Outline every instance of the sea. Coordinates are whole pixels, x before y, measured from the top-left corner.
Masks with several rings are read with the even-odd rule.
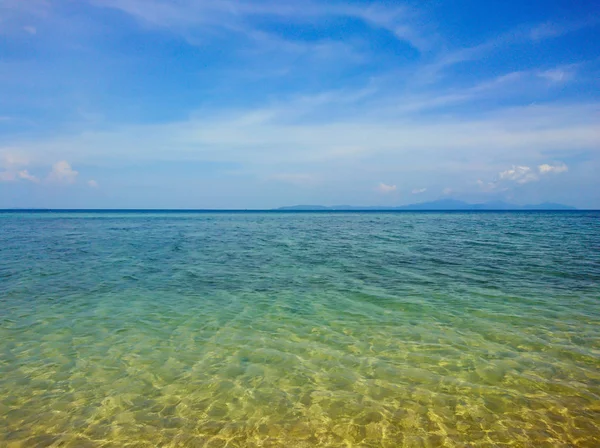
[[[137,211],[19,212],[0,212],[0,447],[600,447],[600,212],[183,212]]]

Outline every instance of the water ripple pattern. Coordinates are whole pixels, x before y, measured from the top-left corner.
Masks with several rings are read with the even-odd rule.
[[[0,213],[0,447],[309,447],[600,447],[600,213],[128,213]]]

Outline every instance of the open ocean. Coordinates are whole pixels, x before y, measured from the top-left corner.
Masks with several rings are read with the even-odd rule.
[[[454,447],[599,447],[600,439],[600,212],[294,213],[83,213],[0,213],[0,447]]]

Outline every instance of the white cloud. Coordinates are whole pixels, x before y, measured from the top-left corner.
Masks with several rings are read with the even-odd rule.
[[[378,191],[381,193],[386,194],[394,192],[397,190],[397,186],[395,185],[388,185],[384,183],[380,183],[377,188],[377,192]]]
[[[550,164],[543,164],[538,166],[537,172],[527,166],[514,166],[510,169],[499,173],[499,181],[510,181],[515,182],[518,184],[525,184],[530,182],[537,181],[540,179],[539,175],[544,175],[550,173],[560,173],[568,171],[568,167],[564,164],[548,165]],[[493,187],[498,186],[498,182],[493,182],[488,185]]]
[[[25,26],[24,25],[23,30],[32,35],[33,35],[37,34],[37,29],[33,26]]]
[[[0,182],[7,182],[14,181],[21,179],[29,180],[33,182],[37,182],[40,180],[29,174],[27,170],[19,170],[19,168],[29,165],[30,159],[20,152],[9,149],[1,152],[0,163],[0,167],[5,169],[0,174]]]
[[[40,181],[36,176],[32,175],[26,170],[22,170],[18,172],[18,175],[21,180],[22,179],[30,181],[35,183],[39,183]]]
[[[530,167],[526,166],[513,166],[512,168],[505,171],[499,173],[499,180],[507,180],[515,182],[519,184],[524,184],[529,182],[538,180],[538,177],[536,173],[532,171]]]
[[[412,192],[413,195],[419,194],[423,193],[427,191],[427,188],[422,188],[418,189],[413,189]]]
[[[448,195],[452,194],[454,190],[448,187],[444,189],[443,188],[442,194],[444,195]]]
[[[569,171],[568,170],[568,166],[563,163],[562,163],[554,165],[544,164],[543,164],[537,167],[541,175],[546,174],[552,173],[556,174]]]
[[[67,184],[74,184],[78,175],[78,172],[72,169],[71,165],[66,161],[61,161],[54,164],[52,170],[48,176],[48,180],[52,182]]]
[[[92,188],[98,188],[99,186],[98,182],[97,181],[92,179],[87,182],[88,186]]]
[[[542,152],[597,151],[600,132],[598,121],[600,103],[550,103],[497,109],[476,114],[437,115],[398,111],[389,106],[392,99],[401,104],[402,98],[399,94],[386,99],[361,96],[344,103],[347,91],[319,93],[318,99],[297,96],[258,108],[197,112],[184,120],[171,123],[106,127],[105,131],[87,131],[28,141],[11,140],[11,154],[26,154],[38,165],[48,165],[57,160],[68,160],[75,165],[97,163],[120,167],[124,162],[123,155],[140,163],[163,163],[212,162],[234,164],[242,171],[265,180],[271,179],[299,186],[317,185],[319,180],[305,173],[325,173],[333,188],[348,190],[349,176],[358,171],[362,176],[361,183],[374,179],[394,179],[398,171],[423,170],[423,176],[411,178],[414,183],[437,176],[465,177],[470,172],[474,181],[483,172],[498,173],[494,160],[537,161]],[[520,184],[507,173],[497,189]],[[538,163],[520,163],[532,167],[529,174],[539,177]],[[454,180],[445,178],[446,185],[454,185]],[[393,172],[381,172],[382,167]]]
[[[591,158],[597,158],[600,127],[598,122],[599,102],[593,97],[574,96],[555,103],[546,95],[549,82],[561,84],[570,78],[569,67],[521,66],[518,72],[505,74],[470,86],[449,72],[440,84],[411,89],[405,87],[405,75],[417,70],[439,55],[441,68],[499,53],[524,42],[535,50],[530,39],[541,39],[569,31],[545,25],[534,30],[530,27],[512,30],[476,47],[451,52],[460,42],[455,40],[439,47],[435,53],[409,64],[399,63],[396,70],[383,72],[374,67],[363,96],[351,98],[355,86],[331,92],[313,92],[314,83],[299,83],[297,92],[312,92],[304,98],[285,97],[276,85],[261,98],[264,102],[255,109],[239,102],[236,109],[206,106],[203,110],[190,112],[186,119],[169,123],[130,124],[136,119],[114,124],[108,116],[104,126],[60,126],[55,129],[71,129],[66,134],[58,130],[48,137],[37,139],[34,133],[11,134],[2,139],[30,153],[36,167],[1,168],[3,178],[18,179],[19,170],[26,168],[38,175],[38,166],[49,166],[55,161],[65,159],[77,167],[89,164],[118,167],[132,160],[147,163],[219,162],[232,164],[265,180],[274,172],[273,179],[297,185],[310,185],[314,177],[296,171],[323,173],[323,178],[342,189],[352,180],[345,173],[360,169],[361,182],[371,190],[379,180],[397,179],[392,170],[415,170],[415,175],[404,180],[415,186],[438,175],[446,185],[460,186],[444,176],[466,176],[472,180],[485,173],[484,181],[497,180],[499,173],[516,161],[531,166],[529,176],[544,177],[539,164],[549,159],[539,158],[544,153],[569,161],[569,151],[589,153]],[[399,3],[350,3],[306,1],[248,0],[217,2],[186,0],[96,0],[97,5],[118,8],[142,20],[145,26],[159,26],[206,45],[212,45],[214,34],[218,43],[229,33],[248,33],[267,29],[274,21],[313,24],[318,27],[332,19],[356,16],[365,24],[388,29],[412,39],[420,47],[427,46],[410,37],[413,30],[404,27],[412,14]],[[15,23],[15,30],[23,36],[23,25],[37,25],[41,34],[51,27],[39,20],[29,18]],[[252,40],[264,49],[274,43],[274,36],[254,33]],[[364,43],[359,36],[343,42],[363,52]],[[272,58],[273,53],[256,52],[258,66]],[[51,177],[64,182],[75,181],[78,176],[62,174]],[[507,177],[501,186],[530,181],[528,177],[512,180]],[[454,108],[448,114],[447,105],[472,102],[470,107]],[[284,49],[296,52],[296,42],[289,41]],[[496,166],[498,160],[509,161],[502,169]],[[31,0],[9,0],[27,6]],[[301,66],[283,66],[292,73]],[[245,66],[241,58],[242,71],[257,68]],[[513,108],[505,108],[505,104],[523,104]],[[452,174],[444,169],[454,163]],[[580,162],[571,169],[579,172]],[[581,67],[581,83],[586,80]],[[382,166],[390,171],[376,171]]]
[[[483,192],[499,192],[508,190],[508,183],[514,182],[520,185],[540,180],[540,176],[551,173],[555,173],[556,174],[568,171],[568,167],[563,163],[552,165],[546,164],[538,165],[537,171],[527,166],[513,166],[512,168],[499,173],[497,178],[491,182],[486,182],[480,179],[475,182]]]

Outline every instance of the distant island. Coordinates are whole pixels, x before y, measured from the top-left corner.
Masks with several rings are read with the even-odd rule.
[[[512,204],[501,201],[495,201],[475,204],[471,204],[463,201],[451,199],[440,200],[394,207],[378,206],[361,206],[339,205],[333,206],[309,205],[301,205],[281,207],[276,209],[282,211],[385,211],[474,211],[480,210],[487,211],[493,211],[544,210],[548,211],[555,210],[559,211],[570,210],[575,210],[577,208],[561,204],[546,202],[541,204],[523,205]]]

